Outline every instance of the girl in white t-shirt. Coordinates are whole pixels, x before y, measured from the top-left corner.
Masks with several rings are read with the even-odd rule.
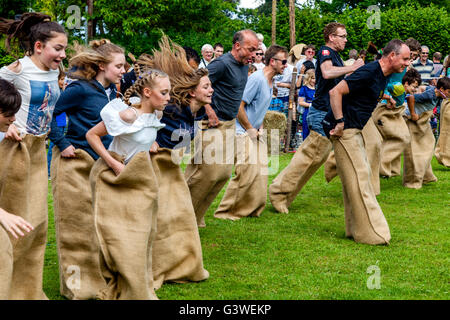
[[[19,20],[0,19],[0,30],[6,34],[6,48],[9,49],[11,42],[17,42],[25,51],[25,56],[9,66],[0,69],[0,77],[12,83],[20,93],[22,102],[14,123],[10,125],[0,146],[0,154],[4,160],[0,164],[0,207],[7,211],[20,216],[34,226],[34,230],[18,241],[11,239],[14,255],[4,256],[0,251],[0,260],[14,259],[13,267],[9,271],[12,279],[5,284],[9,299],[47,299],[42,287],[42,279],[48,219],[48,206],[47,202],[48,184],[45,139],[50,127],[53,110],[60,93],[58,82],[58,67],[66,56],[67,36],[63,27],[55,22],[51,22],[50,16],[39,13],[24,13]]]
[[[115,98],[101,110],[102,121],[87,132],[86,138],[93,149],[100,157],[94,165],[90,174],[93,198],[94,220],[95,228],[101,250],[100,261],[103,276],[107,285],[98,294],[97,298],[106,300],[115,299],[140,300],[157,299],[154,291],[152,267],[152,247],[156,231],[156,220],[158,204],[158,184],[150,157],[149,150],[156,138],[157,131],[164,126],[158,119],[156,110],[162,111],[169,101],[171,86],[168,76],[159,70],[150,70],[140,75],[137,69],[138,80],[125,92],[124,101]],[[107,134],[114,137],[107,151],[100,138]],[[132,94],[137,94],[141,100],[135,104],[130,103]]]

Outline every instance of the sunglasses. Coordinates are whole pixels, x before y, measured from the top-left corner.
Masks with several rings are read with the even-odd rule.
[[[256,53],[257,56],[263,56],[265,54],[263,53]]]
[[[428,55],[430,53],[426,52],[422,52],[421,54],[424,55]]]
[[[271,58],[275,60],[281,61],[282,65],[286,65],[287,61],[286,59],[282,60],[277,58]]]

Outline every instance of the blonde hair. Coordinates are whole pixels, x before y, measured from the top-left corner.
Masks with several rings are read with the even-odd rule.
[[[310,83],[312,78],[315,77],[315,71],[314,69],[310,69],[305,72],[304,85],[311,85],[311,83]]]
[[[82,46],[77,44],[74,45],[76,53],[69,61],[69,69],[75,68],[76,70],[70,73],[72,78],[91,80],[97,75],[100,70],[100,64],[108,64],[113,61],[112,56],[115,53],[124,54],[124,49],[119,46],[112,43],[107,39],[102,39],[98,40],[94,40],[89,43],[89,47]]]
[[[208,76],[208,69],[202,68],[195,70],[190,66],[187,60],[185,51],[182,47],[171,40],[165,35],[163,35],[159,42],[159,50],[153,49],[153,56],[146,55],[140,57],[135,65],[140,69],[152,68],[164,71],[169,77],[172,86],[170,95],[171,95],[172,102],[179,106],[188,106],[190,103],[190,93],[199,85],[201,77]]]
[[[144,72],[140,74],[136,73],[137,79],[132,86],[125,91],[124,96],[124,102],[130,106],[132,105],[129,99],[133,96],[138,96],[142,101],[142,94],[144,88],[150,88],[150,89],[154,88],[160,78],[167,78],[168,76],[167,74],[159,70],[153,69],[149,69]],[[140,104],[135,104],[132,106],[140,107]]]

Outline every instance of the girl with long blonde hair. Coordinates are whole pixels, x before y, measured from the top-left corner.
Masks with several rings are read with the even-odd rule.
[[[101,157],[96,162],[90,174],[90,181],[92,189],[95,231],[100,245],[102,274],[107,286],[99,292],[97,299],[118,299],[137,300],[157,299],[154,289],[152,270],[152,245],[155,237],[156,219],[158,203],[158,185],[149,154],[150,147],[155,140],[157,131],[163,126],[157,117],[156,111],[162,111],[169,100],[171,87],[169,77],[163,72],[153,69],[140,73],[135,83],[125,93],[123,101],[118,98],[111,101],[101,111],[102,121],[87,132],[86,137],[93,150]],[[108,134],[114,137],[107,151],[101,141],[101,137]],[[137,94],[138,99],[132,97]]]
[[[195,119],[201,119],[205,113],[204,105],[210,103],[213,91],[206,68],[192,69],[187,60],[184,49],[164,35],[159,43],[159,48],[153,51],[152,55],[138,59],[138,68],[159,68],[168,74],[172,85],[171,94],[171,103],[164,109],[161,121],[166,126],[158,131],[156,141],[151,150],[151,156],[159,187],[157,226],[157,232],[153,247],[153,272],[155,289],[159,288],[164,282],[180,282],[205,280],[209,277],[209,273],[203,266],[202,250],[195,215],[189,190],[179,163],[180,153],[189,148],[196,131],[194,125]]]
[[[123,49],[106,39],[91,41],[87,47],[76,45],[74,56],[70,59],[68,76],[72,81],[62,93],[54,112],[55,117],[63,113],[67,113],[68,119],[67,133],[64,133],[64,128],[58,126],[55,118],[52,122],[50,137],[51,141],[55,143],[51,165],[51,175],[54,206],[57,246],[59,261],[60,289],[61,294],[70,299],[92,299],[106,284],[101,275],[99,264],[99,247],[94,230],[94,219],[92,207],[92,197],[89,181],[89,175],[93,165],[98,158],[97,154],[90,146],[85,137],[87,131],[96,125],[101,121],[100,111],[110,101],[116,98],[116,86],[124,72],[125,58]],[[73,266],[78,266],[80,274],[83,280],[82,285],[77,286],[70,282],[73,272]],[[102,138],[102,143],[107,149],[112,141],[112,137],[108,135]]]

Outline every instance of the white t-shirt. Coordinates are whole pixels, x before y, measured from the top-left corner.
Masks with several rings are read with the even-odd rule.
[[[210,63],[213,59],[209,62],[207,61],[203,58],[201,58],[201,61],[199,65],[198,69],[202,68],[206,68]]]
[[[22,102],[20,109],[16,115],[16,120],[14,123],[20,134],[30,134],[38,136],[46,134],[49,131],[54,108],[60,95],[60,89],[58,83],[59,70],[55,70],[45,71],[38,68],[33,62],[30,57],[26,56],[20,60],[21,68],[20,73],[16,73],[10,70],[5,66],[0,69],[0,77],[12,83],[21,94]]]
[[[126,123],[120,116],[118,113],[130,107],[120,99],[116,98],[105,105],[100,114],[109,135],[114,136],[113,140],[108,149],[124,157],[125,157],[125,164],[137,153],[143,151],[149,152],[151,146],[156,139],[157,131],[166,125],[162,124],[157,117],[156,113],[146,113],[142,114],[132,123]]]
[[[284,69],[283,74],[277,75],[273,78],[276,87],[278,92],[277,97],[282,97],[289,96],[290,89],[288,88],[280,87],[279,88],[278,83],[287,83],[291,84],[292,80],[293,68],[295,68],[291,65],[287,63],[287,67]]]

